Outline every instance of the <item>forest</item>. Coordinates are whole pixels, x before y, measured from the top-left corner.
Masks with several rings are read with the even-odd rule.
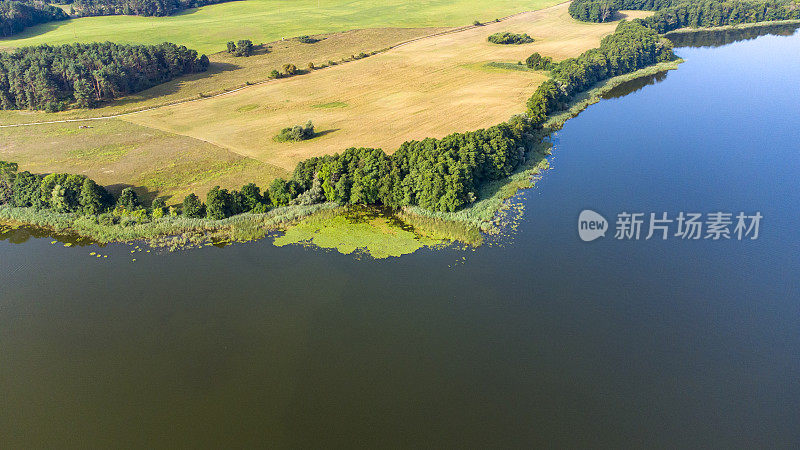
[[[71,15],[77,17],[113,15],[166,16],[171,15],[186,9],[225,2],[234,0],[57,0],[50,3],[70,6],[70,15],[60,8],[39,0],[0,0],[0,33],[6,37],[19,32],[28,27],[43,23],[68,19]]]
[[[23,1],[18,1],[14,0],[8,1],[4,0],[0,2],[0,32],[2,36],[7,37],[19,32],[28,27],[43,23],[69,19],[68,15],[61,9],[43,2]]]
[[[225,2],[230,0],[59,0],[54,3],[66,4],[70,5],[74,15],[81,16],[122,15],[159,16],[168,16],[185,9]]]
[[[570,16],[579,20],[591,22],[603,22],[614,19],[618,10],[643,10],[658,11],[654,15],[645,19],[636,20],[659,33],[663,33],[685,27],[709,27],[792,19],[800,19],[800,4],[792,0],[773,0],[763,1],[729,0],[722,1],[712,0],[689,1],[683,0],[575,0],[569,7]]]
[[[534,122],[541,123],[553,112],[564,108],[570,96],[585,90],[596,82],[627,73],[660,62],[668,61],[675,58],[670,41],[661,37],[654,31],[636,22],[621,21],[614,34],[604,38],[598,48],[588,50],[576,58],[570,58],[553,65],[551,70],[552,78],[541,84],[528,101],[528,115]]]
[[[198,57],[196,51],[169,43],[157,45],[124,45],[107,42],[101,43],[25,47],[9,52],[0,53],[0,109],[31,109],[51,111],[59,111],[71,106],[92,107],[101,102],[144,90],[184,74],[206,71],[210,62],[205,55]]]

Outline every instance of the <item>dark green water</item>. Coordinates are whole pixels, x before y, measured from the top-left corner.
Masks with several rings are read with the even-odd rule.
[[[515,233],[477,251],[425,250],[403,258],[371,260],[293,246],[276,249],[268,242],[165,254],[136,252],[125,246],[63,248],[44,238],[0,242],[0,439],[2,447],[534,447],[797,447],[800,443],[800,295],[799,291],[800,147],[800,34],[789,37],[765,36],[716,48],[679,48],[685,64],[649,85],[631,86],[631,94],[594,104],[560,131],[550,170],[535,188],[520,196],[527,209]],[[577,237],[577,216],[586,207],[613,220],[618,211],[662,212],[760,211],[764,216],[758,241],[616,241],[611,236],[586,244]],[[109,255],[98,260],[87,252]]]

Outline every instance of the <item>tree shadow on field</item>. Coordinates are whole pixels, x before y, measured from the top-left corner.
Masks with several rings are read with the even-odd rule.
[[[308,140],[313,140],[335,132],[341,130],[339,129],[328,129],[330,130],[326,130],[315,132],[313,137]]]
[[[58,29],[62,27],[70,25],[71,20],[63,20],[61,21],[56,21],[39,24],[26,28],[20,32],[7,36],[0,36],[0,43],[3,43],[7,41],[13,41],[19,39],[32,38]]]
[[[191,15],[197,12],[204,7],[211,6],[224,3],[231,3],[237,1],[244,1],[242,0],[219,0],[214,3],[210,3],[210,4],[197,7],[184,9],[175,13],[164,17],[169,17],[184,16]]]
[[[167,82],[157,85],[145,90],[117,99],[104,102],[104,106],[124,106],[138,103],[145,100],[162,96],[172,95],[180,91],[184,84],[213,76],[220,73],[237,70],[242,68],[241,66],[234,64],[222,62],[212,62],[207,71],[203,72],[184,75]],[[182,100],[189,100],[193,98],[188,96],[184,99],[176,99],[177,101]],[[205,96],[201,93],[198,98]]]

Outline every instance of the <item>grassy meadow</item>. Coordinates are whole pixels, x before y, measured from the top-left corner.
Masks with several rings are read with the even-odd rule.
[[[66,172],[86,175],[117,193],[126,186],[134,186],[138,193],[148,199],[156,195],[173,197],[169,203],[180,202],[186,194],[193,192],[203,194],[216,184],[232,187],[241,187],[241,180],[253,181],[263,185],[276,176],[287,176],[282,169],[242,156],[200,140],[116,120],[96,121],[82,127],[76,123],[38,125],[34,127],[0,128],[0,160],[19,162],[21,169],[37,173]]]
[[[58,44],[74,42],[112,41],[122,43],[156,44],[166,41],[184,45],[204,53],[215,53],[223,50],[228,40],[250,39],[254,42],[268,42],[296,36],[342,31],[361,28],[398,27],[446,27],[469,25],[475,20],[488,21],[522,11],[539,9],[556,4],[560,0],[497,0],[490,2],[470,0],[242,0],[187,10],[174,16],[164,17],[114,16],[90,17],[50,23],[29,28],[12,37],[0,40],[0,48],[42,44]]]

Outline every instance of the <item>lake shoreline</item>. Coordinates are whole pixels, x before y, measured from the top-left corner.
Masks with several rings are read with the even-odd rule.
[[[263,239],[273,232],[284,231],[320,213],[330,214],[332,210],[347,210],[337,204],[325,203],[316,205],[279,207],[262,214],[245,213],[222,220],[197,219],[169,216],[153,219],[144,223],[100,225],[94,217],[71,213],[63,213],[4,205],[0,207],[0,224],[13,227],[27,226],[49,231],[55,234],[73,234],[101,244],[135,242],[146,242],[151,246],[171,249],[190,248],[210,243],[233,242],[247,242]],[[548,137],[560,129],[566,121],[578,115],[589,106],[602,100],[603,95],[623,83],[669,70],[677,69],[682,60],[676,60],[655,64],[636,71],[599,82],[573,99],[566,110],[549,118],[537,135],[525,163],[513,175],[482,187],[481,199],[467,208],[451,213],[426,210],[419,207],[405,207],[394,212],[398,219],[414,228],[421,236],[476,246],[482,245],[483,234],[498,234],[509,220],[503,212],[508,211],[514,198],[520,191],[533,187],[543,171],[549,168],[550,145]]]

